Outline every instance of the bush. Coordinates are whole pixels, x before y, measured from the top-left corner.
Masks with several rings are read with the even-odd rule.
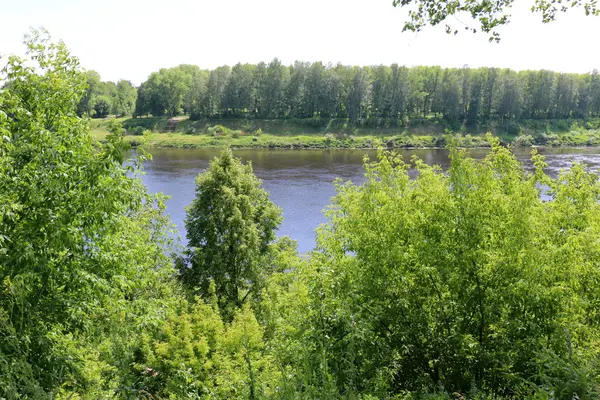
[[[142,126],[136,126],[128,130],[128,133],[131,135],[137,136],[141,136],[144,134],[145,130]]]
[[[598,238],[598,185],[596,176],[577,165],[554,180],[543,173],[544,158],[535,156],[536,175],[526,174],[517,159],[494,138],[492,151],[482,163],[469,158],[466,152],[453,149],[449,171],[443,172],[420,161],[408,165],[389,153],[380,153],[378,161],[366,165],[366,181],[360,185],[341,184],[328,214],[329,223],[317,233],[322,256],[314,259],[308,276],[322,276],[321,282],[308,281],[311,304],[304,308],[320,311],[302,321],[308,326],[317,326],[320,320],[328,323],[319,330],[329,360],[351,359],[346,369],[336,364],[327,367],[340,392],[354,389],[346,384],[372,388],[379,382],[381,370],[392,371],[386,383],[398,393],[431,389],[454,394],[448,399],[545,398],[544,393],[554,391],[553,399],[598,398],[597,316],[589,318],[598,298],[598,270],[582,266],[581,256],[597,262],[600,252],[594,238]],[[535,182],[542,182],[553,190],[552,202],[541,199]],[[307,351],[297,359],[315,366],[322,358]],[[414,399],[444,399],[440,396],[418,396]],[[305,338],[314,338],[315,331],[310,330]],[[593,286],[582,292],[582,283]]]
[[[124,129],[122,124],[118,121],[113,119],[107,123],[106,128],[110,133],[118,136],[121,135],[125,133],[125,129]]]
[[[523,135],[519,136],[514,140],[513,145],[516,147],[528,147],[532,146],[534,142],[534,138],[530,135]]]
[[[335,136],[333,134],[329,133],[324,136],[324,143],[328,145],[329,145],[335,140]]]
[[[445,136],[437,136],[434,140],[434,145],[435,147],[444,148],[446,145],[447,144]]]
[[[225,136],[231,133],[233,131],[228,128],[224,126],[220,125],[215,125],[215,126],[207,128],[207,133],[211,136],[216,137],[221,136]]]

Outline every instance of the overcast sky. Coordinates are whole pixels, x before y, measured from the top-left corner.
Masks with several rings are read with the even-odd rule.
[[[398,63],[404,65],[440,65],[445,67],[478,66],[508,67],[515,69],[548,69],[567,72],[587,72],[600,67],[600,17],[585,17],[581,8],[559,15],[559,21],[543,25],[540,16],[529,12],[530,0],[518,0],[512,11],[512,23],[500,29],[501,44],[489,43],[487,35],[462,32],[455,36],[445,34],[443,27],[429,28],[418,34],[401,31],[406,12],[391,6],[392,0],[183,0],[106,0],[96,1],[74,0],[0,0],[0,54],[23,53],[22,38],[30,26],[47,28],[54,39],[63,39],[85,68],[97,70],[105,80],[127,79],[138,85],[153,71],[187,62],[207,69],[226,64],[268,62],[276,56],[288,65],[295,60],[318,61],[356,65],[369,65]]]

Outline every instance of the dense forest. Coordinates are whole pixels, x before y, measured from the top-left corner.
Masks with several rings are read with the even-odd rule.
[[[395,64],[388,66],[352,67],[339,64],[334,66],[321,63],[297,62],[287,67],[275,58],[271,63],[239,64],[232,67],[223,66],[210,71],[191,65],[182,65],[152,73],[139,87],[134,115],[172,116],[184,113],[195,119],[219,117],[246,118],[347,118],[356,125],[406,124],[408,120],[433,115],[442,118],[451,125],[464,124],[469,126],[484,125],[492,121],[508,123],[525,119],[558,119],[595,117],[600,116],[600,75],[597,70],[589,74],[558,73],[544,70],[516,72],[508,69],[488,68],[472,68],[451,69],[436,67],[406,67]]]
[[[491,149],[485,160],[475,160],[449,140],[451,164],[447,172],[413,158],[412,165],[381,149],[376,160],[366,160],[364,184],[339,183],[325,222],[317,231],[317,248],[301,258],[292,239],[275,235],[283,213],[271,200],[252,170],[225,148],[196,179],[196,192],[185,221],[189,244],[182,250],[173,245],[171,224],[164,214],[164,195],[149,193],[137,175],[148,156],[141,145],[131,161],[118,128],[99,143],[91,137],[88,117],[81,117],[81,99],[89,95],[88,78],[63,43],[52,43],[44,32],[31,31],[26,58],[11,56],[3,70],[0,95],[0,399],[350,399],[423,399],[598,399],[600,392],[600,180],[579,163],[553,179],[544,172],[545,158],[532,152],[533,172],[526,172],[510,151],[490,136]]]

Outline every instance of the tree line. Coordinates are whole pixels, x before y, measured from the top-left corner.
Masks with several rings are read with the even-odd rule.
[[[451,124],[484,125],[494,121],[507,122],[525,119],[553,119],[600,117],[600,74],[596,70],[588,74],[559,73],[545,70],[517,72],[509,69],[489,68],[448,68],[420,66],[411,68],[399,65],[363,67],[300,62],[287,66],[275,59],[269,63],[237,64],[232,67],[224,66],[208,71],[192,65],[182,65],[152,73],[139,87],[134,115],[174,116],[180,114],[189,114],[192,119],[221,117],[230,118],[346,118],[355,124],[395,124],[402,125],[415,118],[439,117]]]
[[[89,116],[100,117],[105,117],[110,114],[124,116],[131,116],[134,112],[136,103],[138,90],[130,81],[124,80],[120,80],[116,83],[109,81],[101,81],[100,74],[95,71],[91,70],[85,72],[87,88],[84,95],[78,105],[77,110],[79,115],[85,114]]]

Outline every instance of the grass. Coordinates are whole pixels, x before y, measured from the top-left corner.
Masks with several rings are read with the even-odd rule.
[[[128,132],[124,139],[136,146],[144,142],[150,147],[175,148],[192,148],[229,146],[235,148],[376,148],[381,146],[391,148],[415,148],[444,147],[446,143],[444,132],[440,124],[425,120],[414,122],[409,127],[351,127],[346,120],[305,121],[293,120],[255,120],[231,119],[192,121],[185,117],[177,117],[177,123],[169,123],[166,118],[118,118]],[[600,146],[600,121],[542,120],[544,121],[525,121],[515,128],[520,134],[509,134],[492,126],[480,130],[472,129],[470,133],[464,132],[454,135],[462,147],[484,147],[488,145],[484,135],[489,130],[505,143],[513,143],[518,146],[540,145],[545,146]],[[100,141],[107,135],[106,125],[111,118],[104,119],[92,119],[90,123],[93,136]],[[139,134],[146,131],[143,137]]]

